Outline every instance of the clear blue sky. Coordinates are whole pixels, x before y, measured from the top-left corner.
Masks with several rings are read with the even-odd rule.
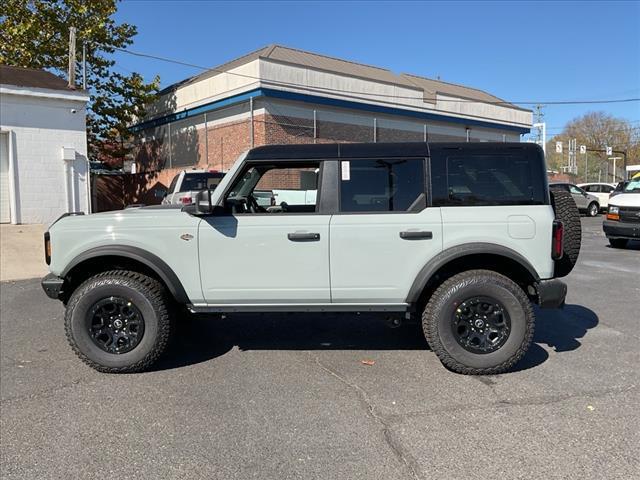
[[[640,97],[640,2],[416,2],[251,2],[125,1],[119,4],[118,20],[136,24],[139,32],[131,49],[172,58],[203,66],[215,66],[269,44],[275,43],[386,68],[398,73],[407,72],[480,88],[509,101],[587,100]],[[543,110],[550,134],[558,133],[568,120],[592,110],[602,110],[640,124],[640,102],[623,104],[548,106]],[[138,71],[148,79],[159,73],[163,87],[197,73],[196,69],[119,54],[118,67],[125,71]]]

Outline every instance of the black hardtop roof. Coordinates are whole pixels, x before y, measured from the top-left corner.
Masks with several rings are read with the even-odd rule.
[[[451,150],[480,152],[485,151],[542,150],[539,146],[533,143],[477,142],[445,142],[441,143],[433,142],[403,142],[401,143],[360,143],[281,145],[270,145],[253,148],[247,153],[246,160],[284,160],[350,158],[403,157],[425,157],[430,155],[430,151]]]

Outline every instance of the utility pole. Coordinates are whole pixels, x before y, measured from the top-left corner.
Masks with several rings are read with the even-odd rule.
[[[87,89],[86,77],[87,79],[86,72],[87,74],[86,65],[86,42],[83,41],[82,48],[82,85],[83,91]]]
[[[536,142],[537,144],[541,145],[542,148],[545,155],[546,155],[546,124],[545,122],[541,122],[539,123],[535,123],[534,122],[533,127],[538,129],[538,138]]]
[[[535,108],[535,122],[532,126],[537,129],[536,143],[542,146],[543,150],[546,156],[546,124],[544,121],[544,114],[543,110],[544,105],[538,104]]]
[[[613,171],[612,175],[613,183],[617,183],[616,161],[623,158],[624,157],[615,156],[613,157],[608,158],[608,160],[613,160]],[[623,177],[623,180],[626,180],[626,173]],[[607,165],[608,167],[608,163],[607,161]]]
[[[76,68],[76,27],[69,27],[69,52],[68,75],[68,87],[72,89],[76,88],[75,80]]]

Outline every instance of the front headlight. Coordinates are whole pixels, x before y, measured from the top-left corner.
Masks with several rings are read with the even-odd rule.
[[[620,219],[619,214],[619,206],[609,205],[608,210],[608,212],[606,218],[609,220],[614,220],[618,221]]]

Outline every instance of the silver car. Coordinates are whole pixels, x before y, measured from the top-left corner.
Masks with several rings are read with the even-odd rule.
[[[599,199],[595,196],[586,192],[585,190],[571,183],[551,183],[548,187],[552,190],[562,190],[570,192],[580,212],[594,218],[600,212],[600,206]]]

